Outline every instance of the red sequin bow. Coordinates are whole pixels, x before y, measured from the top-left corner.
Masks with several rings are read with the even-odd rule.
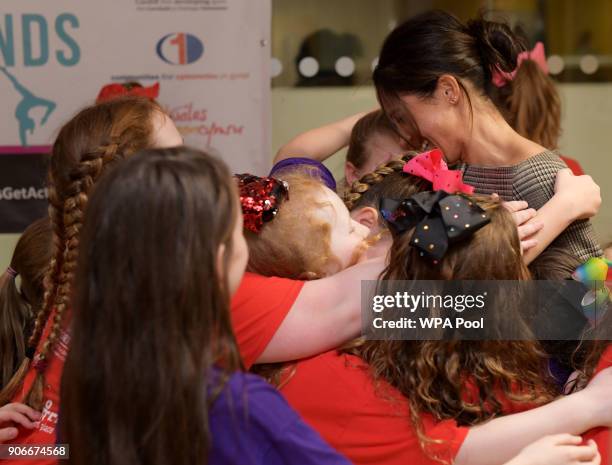
[[[422,153],[414,157],[404,165],[403,171],[432,182],[434,191],[441,190],[451,194],[459,192],[470,194],[474,193],[474,187],[463,183],[462,172],[458,170],[449,170],[447,165],[443,158],[441,150],[436,148],[430,151]]]
[[[104,102],[112,99],[129,95],[132,96],[140,96],[155,100],[159,95],[159,82],[147,87],[136,85],[123,84],[117,83],[113,83],[105,86],[101,89],[96,100],[96,103]]]
[[[260,233],[264,223],[271,221],[276,215],[282,201],[288,197],[288,187],[286,183],[270,177],[264,177],[264,178],[249,174],[237,174],[240,199],[243,215],[244,227],[249,230],[255,233]]]

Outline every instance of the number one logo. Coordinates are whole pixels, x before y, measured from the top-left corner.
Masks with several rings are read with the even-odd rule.
[[[204,46],[201,40],[192,34],[184,33],[171,33],[161,38],[157,43],[156,48],[156,52],[159,57],[168,64],[177,65],[186,65],[196,61],[204,54]]]
[[[186,52],[185,33],[178,33],[174,39],[170,41],[170,45],[176,45],[178,48],[178,64],[183,65],[187,62]]]

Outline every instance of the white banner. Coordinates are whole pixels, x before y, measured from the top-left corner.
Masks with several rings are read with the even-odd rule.
[[[50,145],[60,126],[80,108],[93,102],[102,86],[112,82],[138,81],[145,86],[160,82],[159,101],[174,119],[187,144],[220,154],[233,171],[266,173],[270,165],[270,80],[269,75],[271,0],[56,0],[49,2],[22,0],[2,0],[0,10],[0,142],[3,153],[32,152],[32,146]]]

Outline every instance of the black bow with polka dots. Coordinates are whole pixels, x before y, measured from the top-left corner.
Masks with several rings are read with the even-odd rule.
[[[427,256],[436,262],[443,258],[447,251],[450,244],[463,240],[490,222],[490,218],[484,210],[472,200],[462,195],[449,194],[443,191],[429,192],[430,191],[416,194],[406,199],[400,200],[385,198],[381,199],[379,207],[382,216],[398,234],[415,228],[410,244],[418,249],[421,256]]]

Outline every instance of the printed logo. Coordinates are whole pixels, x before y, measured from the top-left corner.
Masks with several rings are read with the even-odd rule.
[[[204,46],[201,40],[191,34],[185,33],[172,33],[165,36],[159,40],[156,46],[156,52],[159,57],[168,64],[177,65],[184,65],[192,63],[198,60],[204,54]]]
[[[17,105],[14,113],[19,125],[19,132],[20,142],[22,146],[27,146],[27,133],[32,134],[36,126],[35,120],[30,117],[29,113],[33,108],[41,107],[46,109],[39,126],[45,125],[49,117],[56,107],[56,103],[46,99],[36,96],[22,84],[5,68],[0,65],[0,70],[7,78],[21,97],[21,99]]]

